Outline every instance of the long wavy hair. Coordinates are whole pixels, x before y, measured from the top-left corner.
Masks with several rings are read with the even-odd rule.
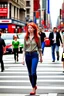
[[[34,37],[37,44],[39,40],[38,34],[37,30],[38,32],[38,27],[37,26],[34,22],[30,22],[27,26],[26,34],[25,38],[27,41],[29,37],[28,26],[32,26],[34,29]]]

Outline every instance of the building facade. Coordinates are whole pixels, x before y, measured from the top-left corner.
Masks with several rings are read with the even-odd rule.
[[[33,0],[26,0],[26,8],[25,17],[27,22],[30,18],[31,19],[33,20],[33,4],[34,6]]]
[[[26,3],[25,2],[27,1],[23,0],[0,0],[0,29],[1,29],[5,32],[13,33],[16,32],[21,32],[22,28],[25,24],[25,5]]]
[[[49,7],[50,6],[49,3],[50,3],[50,0],[26,0],[26,14],[25,14],[26,20],[28,21],[31,19],[36,23],[38,24],[38,26],[43,26],[44,28],[46,28],[46,26],[49,28],[50,27],[50,10]],[[47,25],[48,25],[48,26]]]
[[[59,29],[63,29],[64,27],[64,2],[63,0],[62,7],[59,11],[59,16],[57,26]]]

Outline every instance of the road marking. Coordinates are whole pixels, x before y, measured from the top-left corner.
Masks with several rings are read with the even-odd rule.
[[[43,68],[45,69],[41,68],[37,68],[37,71],[55,71],[53,72],[58,71],[62,71],[62,68]],[[22,68],[22,66],[20,67],[10,67],[7,69],[5,70],[11,70],[9,71],[13,70],[11,71],[15,70],[13,71],[19,71],[17,70],[21,71],[19,70],[23,71],[27,71],[27,70],[26,66],[25,68]]]
[[[20,89],[18,90],[23,89],[32,89],[32,87],[30,86],[0,86],[0,89]],[[38,91],[39,89],[46,90],[59,90],[57,91],[62,90],[64,91],[64,87],[61,87],[57,86],[59,87],[54,86],[50,87],[52,86],[38,86]]]
[[[47,71],[47,72],[42,71],[38,71],[37,74],[43,75],[44,73],[44,75],[48,74],[51,75],[49,74],[56,75],[56,74],[59,75],[64,73],[62,72],[54,72],[56,71],[52,72]],[[17,71],[18,72],[8,71],[6,73],[6,68],[4,72],[0,72],[0,74],[27,74],[29,72],[25,71],[26,72],[22,71],[24,72],[20,71],[21,72]]]
[[[57,96],[57,93],[50,93],[46,96]]]
[[[9,94],[3,93],[5,94],[0,94],[0,96],[29,96],[29,94]],[[48,94],[36,94],[36,96],[57,96],[57,93],[50,93]]]
[[[42,83],[40,82],[44,83],[42,82],[48,83],[46,82],[50,83],[48,82],[52,83],[54,82],[57,83],[62,83],[60,82],[64,83],[64,80],[47,80],[49,79],[45,80],[47,79],[41,80],[37,79],[39,80],[36,81]],[[0,80],[0,84],[2,82],[19,82],[20,83],[22,82],[25,83],[23,82],[27,83],[30,81],[28,80]]]
[[[40,78],[41,79],[46,78],[44,79],[48,78],[46,79],[53,79],[51,78],[58,79],[62,79],[63,78],[64,80],[64,74],[63,76],[59,75],[61,76],[56,75],[58,76],[51,76],[53,75],[49,76],[45,75],[47,76],[38,76],[38,80]],[[9,75],[7,76],[0,76],[0,78],[27,78],[28,80],[28,75],[26,76],[27,75],[22,76],[18,75],[14,76],[16,75],[11,76]]]
[[[49,96],[46,94],[42,94],[39,96]]]
[[[41,67],[39,68],[44,67],[51,67],[52,69],[52,65],[54,67],[62,67],[62,64],[52,64],[51,62],[51,65],[49,61],[49,64],[44,64],[45,62],[41,64],[38,64],[38,68]],[[16,62],[12,62],[10,61],[8,62],[6,60],[6,62],[4,61],[4,65],[7,66],[21,66],[26,67],[26,65],[18,64],[17,63],[22,63],[20,62],[14,63]],[[11,64],[9,64],[9,63],[13,63]],[[46,63],[48,63],[47,61]],[[7,63],[8,63],[8,64],[5,64]]]
[[[28,96],[28,94],[9,94],[3,93],[5,94],[0,94],[0,96]]]

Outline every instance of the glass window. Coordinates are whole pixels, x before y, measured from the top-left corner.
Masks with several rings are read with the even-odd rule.
[[[28,7],[26,10],[27,14],[30,14],[30,9]]]
[[[30,1],[26,1],[26,7],[30,6]]]

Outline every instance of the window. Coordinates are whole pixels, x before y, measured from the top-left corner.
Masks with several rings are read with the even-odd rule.
[[[26,9],[27,14],[30,14],[30,9]]]
[[[8,5],[5,3],[1,4],[0,3],[0,8],[7,8]]]
[[[30,1],[26,1],[26,7],[30,6]]]

